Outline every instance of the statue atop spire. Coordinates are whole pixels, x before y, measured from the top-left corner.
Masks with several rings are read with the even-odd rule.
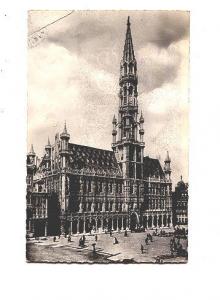
[[[128,63],[134,60],[135,60],[133,45],[131,31],[130,25],[131,25],[130,21],[130,17],[128,17],[127,24],[127,29],[125,42],[123,56],[123,60],[128,62]]]
[[[128,16],[127,22],[127,26],[130,26],[130,16]]]

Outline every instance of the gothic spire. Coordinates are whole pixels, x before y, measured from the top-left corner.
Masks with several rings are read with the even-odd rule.
[[[118,123],[117,122],[115,115],[113,117],[112,123],[114,124]]]
[[[51,148],[50,140],[49,139],[49,135],[48,137],[48,141],[46,147],[45,145],[45,149]]]
[[[67,134],[65,133],[67,133],[66,120],[65,120],[63,133]]]
[[[31,148],[29,154],[35,155],[34,148],[33,149],[33,144],[31,144]]]
[[[70,137],[70,135],[67,131],[66,121],[65,120],[63,132],[61,133],[60,138],[65,138],[69,139]]]
[[[168,150],[167,153],[166,157],[165,162],[171,162],[169,155],[169,154]]]
[[[127,29],[125,42],[123,56],[123,60],[129,62],[134,60],[135,59],[133,47],[131,32],[130,23],[130,18],[128,15],[127,25]]]
[[[140,122],[143,123],[144,123],[144,119],[142,111],[141,110]]]

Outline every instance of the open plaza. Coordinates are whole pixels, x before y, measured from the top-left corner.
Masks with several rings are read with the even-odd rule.
[[[182,256],[178,256],[174,253],[171,253],[170,242],[173,237],[172,233],[166,232],[166,236],[160,236],[159,231],[156,236],[154,231],[143,232],[132,232],[128,231],[126,237],[124,232],[118,232],[97,234],[88,234],[84,236],[85,240],[84,246],[79,245],[83,235],[75,235],[68,238],[64,236],[56,237],[40,238],[39,240],[33,239],[27,241],[27,262],[48,262],[53,263],[57,262],[70,263],[187,263],[187,257]],[[184,250],[187,250],[187,238],[180,238],[179,240]],[[147,234],[151,234],[152,238],[152,243],[149,239],[146,245]]]

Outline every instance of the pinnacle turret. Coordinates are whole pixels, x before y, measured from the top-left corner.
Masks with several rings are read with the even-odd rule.
[[[167,154],[164,162],[166,163],[166,162],[170,163],[171,161],[170,157],[169,156],[169,152],[167,150]]]
[[[63,132],[62,132],[60,136],[61,140],[62,138],[66,138],[69,139],[70,137],[70,135],[67,131],[66,121],[65,120]]]
[[[31,144],[31,148],[29,154],[30,155],[35,155],[34,148],[33,149],[33,144]]]
[[[140,121],[139,119],[140,123],[144,123],[144,119],[142,111],[141,112]]]
[[[116,124],[117,122],[115,115],[113,117],[112,124]]]
[[[45,149],[50,148],[51,148],[51,144],[50,143],[49,137],[48,136],[48,141],[46,147],[45,145]]]

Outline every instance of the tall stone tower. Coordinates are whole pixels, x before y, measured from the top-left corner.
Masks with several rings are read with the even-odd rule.
[[[131,24],[128,16],[127,25],[127,29],[123,55],[120,65],[120,75],[119,84],[120,88],[119,93],[119,105],[118,120],[114,117],[112,122],[113,124],[113,132],[112,130],[113,139],[112,148],[115,153],[117,160],[122,172],[124,179],[132,178],[135,179],[143,179],[143,158],[145,145],[143,141],[144,130],[143,127],[144,119],[142,115],[138,121],[138,101],[137,99],[138,95],[137,86],[138,82],[137,71],[137,64],[134,53],[131,31]]]

